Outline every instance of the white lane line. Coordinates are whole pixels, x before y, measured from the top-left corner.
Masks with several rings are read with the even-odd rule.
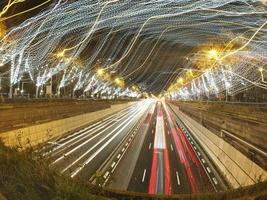
[[[149,144],[149,149],[151,149],[152,143]]]
[[[199,157],[201,155],[198,151],[197,153]]]
[[[109,171],[105,171],[107,172],[104,174],[104,179],[106,179],[108,177],[109,173]]]
[[[89,149],[79,157],[72,163],[62,170],[61,173],[65,172],[68,169],[84,157],[89,153],[101,143],[104,141],[115,132],[118,130],[119,130],[115,135],[116,137],[122,130],[122,129],[126,127],[131,121],[131,116],[130,116],[126,119],[119,125],[103,138],[99,140],[96,144]],[[64,158],[65,157],[61,157],[59,158],[51,164],[51,165],[55,163]],[[73,149],[69,152],[67,153],[69,154],[79,148],[78,145],[77,147]],[[102,133],[100,132],[101,133],[99,133],[93,137],[91,139],[95,137],[100,134]],[[102,132],[107,130],[108,129],[106,129],[102,131]],[[120,128],[123,126],[123,127],[121,130]],[[112,137],[113,138],[114,138],[114,134]],[[111,142],[109,139],[108,142]],[[136,113],[138,113],[137,111]]]
[[[55,150],[60,149],[57,153],[58,153],[67,148],[75,144],[92,135],[98,131],[102,128],[106,126],[106,128],[105,129],[94,136],[90,138],[84,142],[80,145],[76,146],[77,147],[73,149],[65,154],[65,155],[69,155],[70,154],[81,147],[82,146],[88,142],[89,142],[96,137],[112,126],[113,124],[109,122],[110,123],[105,124],[100,127],[96,127],[92,129],[85,132],[84,133],[77,136],[76,137],[69,140],[60,146],[56,147],[53,151],[57,151]],[[57,160],[50,164],[52,165],[62,159],[62,156],[57,159]],[[75,141],[73,143],[72,143],[69,142],[73,142],[71,141]],[[71,144],[64,146],[69,143]],[[129,112],[129,114],[127,116],[131,114]],[[89,132],[92,131],[91,133]],[[79,137],[80,139],[78,139]],[[79,140],[75,140],[77,139]]]
[[[48,144],[57,145],[57,146],[60,145],[62,145],[56,142],[48,142]]]
[[[214,183],[217,185],[218,183],[215,177],[212,178]]]
[[[117,158],[118,160],[121,156],[121,154],[118,154]]]
[[[117,163],[114,161],[111,166],[112,169],[115,165]]]
[[[144,108],[137,111],[135,115],[134,113],[132,118],[131,116],[123,122],[112,131],[104,138],[102,139],[104,140],[110,135],[112,135],[115,131],[116,133],[105,143],[83,163],[81,167],[77,168],[76,170],[71,173],[71,178],[72,178],[77,175],[80,171],[92,161],[103,149],[111,143],[114,139],[115,138],[133,121],[140,117],[140,116],[144,111],[145,110]],[[87,154],[87,152],[85,153],[72,163],[63,170],[60,172],[62,173],[72,166],[77,162],[83,157]],[[98,142],[101,143],[102,141]],[[97,146],[98,144],[94,145]],[[91,149],[94,148],[93,146]],[[116,130],[119,129],[119,131]],[[126,122],[128,123],[125,123]],[[124,127],[121,127],[122,126]]]
[[[101,128],[104,126],[102,125],[106,125],[113,121],[113,119],[117,119],[116,120],[124,116],[125,114],[125,112],[120,112],[116,114],[106,118],[98,122],[93,124],[88,127],[82,129],[64,138],[59,140],[60,142],[64,140],[65,138],[65,140],[71,137],[74,137],[75,135],[76,137],[75,138],[81,137],[80,136],[76,136],[76,135],[82,132],[90,130],[88,131],[95,131],[93,130]],[[109,122],[105,124],[104,124],[100,124],[105,122]],[[62,145],[66,143],[65,141],[65,143],[61,143]],[[83,133],[82,135],[84,135]],[[68,141],[67,142],[68,144]]]
[[[124,149],[123,147],[122,152],[124,152],[125,148]]]
[[[196,146],[194,146],[194,149],[197,150]]]
[[[171,151],[173,151],[173,147],[171,143],[170,148],[171,146]]]
[[[178,172],[176,171],[177,184],[180,185],[180,181]]]
[[[88,143],[92,140],[100,135],[110,128],[111,127],[106,127],[106,128],[92,137],[85,141],[79,145],[72,149],[68,152],[63,155],[67,156],[70,155],[72,153],[83,146]],[[58,162],[64,158],[64,156],[60,156],[62,157],[57,158],[55,161],[50,164],[51,165],[52,165]],[[103,138],[105,138],[109,136],[111,134],[109,134],[105,137]],[[91,148],[89,152],[93,149]],[[99,140],[102,141],[104,140]],[[98,144],[101,142],[97,143]],[[95,144],[94,147],[96,146]]]
[[[206,167],[207,170],[210,174],[211,172],[211,171],[209,167]]]
[[[146,174],[146,169],[144,169],[142,180],[142,182],[144,182]]]
[[[204,163],[205,163],[205,161],[202,157],[201,161]]]

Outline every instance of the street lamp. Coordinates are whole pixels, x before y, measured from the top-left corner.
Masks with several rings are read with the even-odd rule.
[[[122,88],[124,87],[124,82],[123,78],[121,78],[117,77],[117,79],[116,77],[114,81],[116,85]]]
[[[215,49],[210,49],[212,50],[208,51],[208,55],[207,55],[209,59],[212,59],[217,60],[218,58],[218,51]]]
[[[105,72],[106,71],[102,68],[99,68],[97,71],[97,75],[99,76],[103,76]]]
[[[57,57],[59,58],[63,58],[65,53],[65,50],[63,50],[63,51],[56,54]]]

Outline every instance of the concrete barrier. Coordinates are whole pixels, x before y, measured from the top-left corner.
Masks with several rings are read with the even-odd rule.
[[[45,123],[40,124],[31,126],[10,131],[6,132],[0,134],[0,137],[4,143],[8,146],[19,146],[23,148],[30,146],[34,146],[63,135],[78,128],[86,125],[92,123],[117,112],[133,104],[134,103],[127,103],[123,104],[113,105],[109,108],[76,116]]]
[[[200,124],[177,109],[173,107],[180,118],[188,128],[195,138],[199,143],[208,155],[213,161],[221,172],[232,186],[234,188],[236,188],[251,185],[261,181],[267,180],[267,172],[236,149],[232,146]]]

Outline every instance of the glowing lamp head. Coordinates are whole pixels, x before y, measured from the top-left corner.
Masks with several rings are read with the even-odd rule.
[[[215,49],[211,49],[208,53],[208,58],[211,59],[218,59],[218,51]]]
[[[120,78],[116,78],[115,81],[116,84],[119,84],[120,82]]]
[[[64,57],[65,52],[63,51],[58,53],[57,52],[57,57],[60,58]]]
[[[183,78],[179,78],[178,81],[180,84],[183,84]]]
[[[114,81],[116,85],[122,88],[124,87],[124,80],[121,78],[116,78]]]
[[[103,76],[105,72],[105,70],[101,68],[97,70],[97,75],[99,76]]]

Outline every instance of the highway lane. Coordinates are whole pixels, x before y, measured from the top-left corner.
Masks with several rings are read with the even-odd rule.
[[[155,107],[151,113],[151,117],[148,121],[148,127],[147,131],[142,134],[145,134],[145,138],[143,144],[143,145],[139,154],[139,158],[138,158],[130,181],[127,190],[131,191],[147,193],[148,191],[150,180],[152,161],[153,149],[154,141],[155,129],[157,113],[157,108],[155,105]]]
[[[171,193],[170,182],[170,173],[169,158],[166,141],[164,122],[162,106],[162,102],[158,102],[157,105],[157,116],[155,134],[154,138],[153,153],[150,180],[148,193],[151,194],[164,194],[168,195]]]
[[[217,173],[200,147],[190,136],[185,126],[183,126],[173,111],[164,101],[159,101],[145,100],[102,120],[79,130],[71,134],[48,143],[41,151],[45,156],[49,157],[50,162],[50,166],[71,177],[81,179],[95,183],[97,182],[95,178],[96,171],[98,171],[104,179],[104,185],[114,189],[126,190],[154,194],[164,194],[168,195],[173,194],[218,191],[222,190],[218,178]]]
[[[96,170],[110,153],[114,150],[121,140],[128,136],[130,130],[140,119],[146,111],[151,103],[149,100],[145,100],[134,105],[129,108],[122,111],[101,121],[80,130],[66,137],[57,140],[48,144],[48,146],[41,151],[48,150],[43,154],[50,157],[51,162],[50,166],[72,177],[76,177],[81,179],[88,180],[94,174]]]
[[[172,135],[172,131],[170,127],[166,113],[165,109],[163,113],[165,123],[164,124],[166,133],[166,141],[168,145],[167,146],[169,154],[170,171],[171,183],[171,193],[173,194],[186,193],[191,193],[191,187],[189,183],[188,179],[186,175],[186,172],[179,156],[176,149],[175,143],[173,140]]]
[[[102,120],[92,124],[89,126],[84,127],[66,136],[56,139],[53,141],[48,142],[40,151],[45,156],[55,157],[63,151],[73,147],[74,146],[81,143],[98,132],[102,130],[106,127],[120,119],[133,109],[132,107],[124,109],[123,110]]]
[[[178,109],[177,107],[169,104],[168,106],[170,111],[174,115],[172,115],[175,122],[178,128],[179,135],[184,143],[189,154],[191,159],[196,167],[197,168],[199,169],[197,174],[195,167],[194,169],[193,167],[194,173],[199,176],[196,176],[198,184],[198,190],[201,191],[224,191],[228,189],[228,185],[227,184],[223,178],[216,169],[209,157],[207,156],[205,152],[201,147],[201,146],[192,135],[185,125],[179,117],[175,112],[176,109]],[[204,185],[205,187],[202,186]]]
[[[143,145],[138,161],[136,164],[135,169],[128,187],[128,190],[132,191],[143,192],[153,194],[171,194],[170,177],[170,172],[169,157],[166,140],[166,133],[164,125],[162,103],[158,102],[150,124],[150,127],[147,132],[146,138]]]
[[[139,157],[148,132],[150,127],[150,123],[154,115],[155,106],[154,102],[150,107],[144,118],[140,123],[140,128],[136,131],[136,135],[133,139],[129,145],[129,146],[125,147],[125,155],[123,155],[122,159],[117,161],[112,162],[110,171],[113,173],[112,178],[108,185],[109,188],[120,190],[127,190],[128,187],[132,177],[135,167],[136,164]],[[142,176],[142,183],[146,182],[145,181],[146,175],[146,169],[144,169],[143,174],[141,172],[138,176]]]
[[[214,191],[213,185],[202,166],[200,161],[193,150],[189,142],[182,131],[177,125],[173,116],[170,109],[169,109],[164,102],[164,108],[167,118],[169,129],[170,130],[175,151],[176,151],[177,159],[179,159],[179,167],[177,164],[172,166],[172,169],[178,169],[175,173],[176,176],[171,176],[176,178],[179,185],[184,188],[182,192],[192,193],[197,192]],[[174,192],[181,192],[180,187],[173,186]],[[173,179],[172,183],[176,182]]]
[[[219,183],[221,181],[217,181],[218,177],[212,176],[216,173],[208,158],[198,145],[189,137],[184,127],[177,125],[177,119],[165,103],[163,101],[162,106],[157,106],[144,142],[131,179],[129,183],[128,190],[132,191],[143,192],[154,194],[174,194],[185,193],[208,192],[219,191],[223,190]],[[160,116],[161,107],[164,124],[164,129],[157,127],[159,123],[158,117]],[[168,155],[164,157],[164,148]],[[157,134],[157,129],[160,130],[161,134]],[[170,180],[167,179],[169,175]]]

